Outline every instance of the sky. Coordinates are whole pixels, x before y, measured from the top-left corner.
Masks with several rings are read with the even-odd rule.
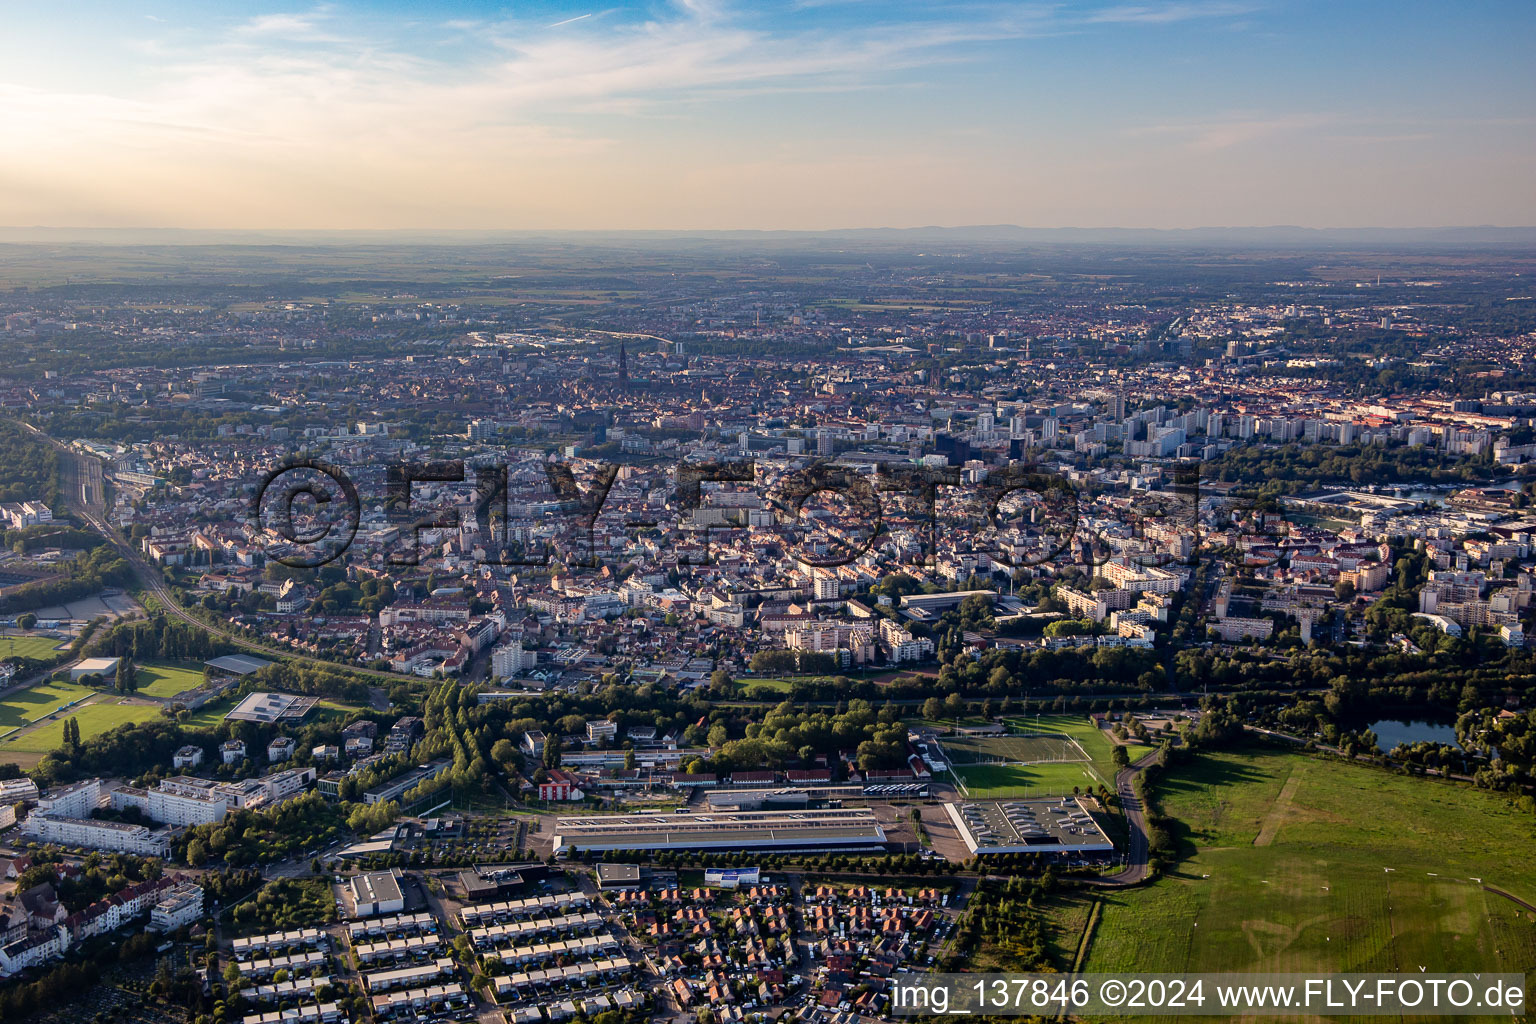
[[[608,6],[581,3],[383,2],[274,5],[182,2],[0,0],[0,225],[252,229],[822,229],[1010,224],[1034,227],[1371,226],[1536,225],[1536,2],[1392,0],[1139,0],[1074,3],[877,3],[870,0],[682,0]]]

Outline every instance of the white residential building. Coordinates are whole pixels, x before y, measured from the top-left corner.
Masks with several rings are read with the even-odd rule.
[[[521,642],[515,641],[495,648],[492,652],[492,671],[494,675],[501,678],[518,675],[531,670],[537,666],[537,652],[525,651]]]
[[[213,793],[225,799],[231,808],[251,808],[276,804],[302,792],[317,778],[316,768],[307,766],[281,770],[260,778],[221,783],[214,786]]]
[[[92,812],[102,805],[102,780],[92,779],[73,784],[50,792],[47,796],[39,798],[34,814],[74,818],[89,818]]]
[[[879,637],[886,648],[888,660],[894,663],[924,660],[933,656],[935,649],[932,639],[915,637],[910,631],[902,627],[893,620],[883,618],[879,620]]]
[[[37,801],[40,792],[35,782],[31,778],[23,777],[16,779],[0,780],[0,803],[13,804],[24,801]]]
[[[151,927],[162,932],[170,932],[201,919],[203,913],[204,891],[200,885],[189,882],[179,884],[168,892],[164,893],[151,911]]]
[[[47,931],[30,934],[26,937],[0,948],[0,976],[11,976],[24,970],[47,962],[63,954],[68,945],[67,931],[60,926]]]
[[[170,852],[170,832],[165,829],[153,831],[144,826],[112,821],[75,818],[34,812],[21,824],[22,833],[43,843],[53,843],[67,847],[76,847],[167,858]]]
[[[112,792],[112,807],[120,811],[134,806],[146,817],[156,822],[176,826],[207,824],[222,820],[228,812],[229,804],[225,797],[214,792],[215,782],[181,776],[163,780],[154,791],[133,787],[124,787]]]

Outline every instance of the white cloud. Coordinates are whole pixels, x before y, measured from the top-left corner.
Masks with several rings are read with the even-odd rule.
[[[0,223],[96,223],[225,226],[602,227],[811,226],[949,222],[1164,223],[1309,219],[1284,206],[1248,217],[1236,215],[1268,174],[1271,196],[1292,195],[1299,176],[1285,164],[1318,147],[1349,146],[1360,167],[1331,167],[1334,179],[1364,170],[1372,154],[1400,150],[1345,142],[1408,142],[1429,126],[1303,111],[1239,110],[1221,118],[1219,97],[1180,120],[1118,132],[1113,121],[1048,127],[1053,97],[1008,96],[1040,119],[998,117],[979,85],[976,111],[956,110],[953,121],[904,127],[905,99],[970,62],[1008,88],[996,43],[1064,32],[1136,33],[1139,27],[1250,10],[1232,3],[1175,2],[1082,8],[1000,6],[943,6],[884,22],[809,14],[765,20],[755,11],[701,1],[654,9],[642,20],[607,9],[561,23],[456,19],[405,25],[325,6],[251,18],[211,36],[185,24],[138,46],[115,40],[111,58],[122,63],[100,88],[8,84],[0,67],[0,132],[8,151],[0,176]],[[892,120],[889,132],[812,115],[787,127],[771,119],[815,104],[772,98],[875,90]],[[1468,197],[1494,194],[1482,185],[1529,166],[1488,158],[1485,169],[1464,160]],[[754,124],[742,113],[764,96],[761,137],[731,149]],[[1385,202],[1375,173],[1346,199]],[[1436,128],[1524,139],[1528,134],[1465,124]]]
[[[1199,19],[1234,17],[1253,13],[1259,9],[1257,4],[1216,0],[1202,1],[1149,4],[1128,4],[1112,6],[1092,13],[1086,19],[1089,23],[1104,24],[1169,24]]]
[[[255,16],[236,27],[234,33],[236,37],[288,43],[296,42],[321,44],[347,42],[346,38],[324,28],[321,24],[331,19],[332,10],[327,6],[321,6],[306,14],[286,13],[276,13]]]

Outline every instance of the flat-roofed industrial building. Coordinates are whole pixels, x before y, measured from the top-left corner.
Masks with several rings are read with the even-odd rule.
[[[280,722],[296,724],[303,719],[318,702],[320,698],[273,692],[253,692],[245,697],[238,705],[224,716],[226,720],[247,721],[269,724]]]
[[[401,886],[401,874],[397,868],[386,871],[362,873],[349,880],[355,916],[364,917],[386,914],[397,914],[405,909],[405,902]]]
[[[1114,845],[1079,799],[1062,797],[1052,799],[985,801],[945,804],[945,810],[969,850],[976,855],[1015,853],[1058,854],[1105,853],[1113,851]]]
[[[763,810],[722,813],[585,816],[559,817],[555,827],[554,848],[555,856],[568,856],[572,850],[599,852],[686,849],[777,850],[865,849],[883,847],[887,838],[873,811],[863,807],[813,810]]]

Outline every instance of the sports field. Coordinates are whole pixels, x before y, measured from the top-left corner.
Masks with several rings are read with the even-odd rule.
[[[57,749],[62,743],[63,721],[72,718],[79,722],[82,739],[87,739],[122,725],[150,720],[159,714],[159,707],[148,704],[123,704],[116,696],[98,696],[97,700],[66,713],[27,732],[11,736],[0,741],[0,760],[5,760],[8,752],[42,754]]]
[[[1058,795],[1072,792],[1074,786],[1084,789],[1096,789],[1100,784],[1112,787],[1116,768],[1113,761],[1113,742],[1084,715],[1056,714],[1008,719],[1007,724],[1017,735],[998,737],[940,737],[944,749],[958,756],[954,771],[972,799]],[[1032,763],[1018,764],[966,763],[971,758],[984,761],[1004,753]],[[1149,748],[1132,743],[1127,750],[1133,761]]]
[[[991,764],[1024,764],[1038,762],[1065,762],[1090,761],[1089,757],[1073,738],[1060,734],[1036,734],[1030,735],[976,736],[946,736],[940,742],[952,765]]]
[[[1112,757],[1114,742],[1085,715],[1069,714],[1054,714],[1013,718],[1006,721],[1012,730],[1023,733],[1041,732],[1065,735],[1076,741],[1092,760],[1097,771],[1107,778],[1112,778],[1116,770]],[[1126,745],[1130,758],[1135,760],[1151,748],[1134,742]]]
[[[1171,873],[1147,889],[1105,892],[1085,971],[1403,971],[1536,971],[1536,914],[1482,886],[1498,887],[1529,903],[1536,903],[1536,866],[1529,854],[1532,824],[1501,797],[1468,787],[1390,775],[1359,766],[1314,760],[1303,755],[1259,750],[1206,756],[1169,774],[1160,786],[1165,810],[1182,823],[1177,831],[1188,852]]]
[[[12,657],[22,657],[45,661],[51,660],[61,653],[56,648],[62,643],[68,643],[55,638],[29,635],[0,635],[0,661]]]
[[[48,682],[0,697],[0,733],[22,725],[37,721],[56,711],[61,706],[97,693],[97,691],[76,684]]]
[[[1091,762],[1081,762],[1026,765],[976,765],[954,769],[964,781],[968,799],[998,799],[1016,797],[1063,795],[1071,793],[1074,787],[1086,790],[1109,784],[1109,779],[1102,779],[1092,771]]]
[[[138,693],[167,700],[204,684],[204,675],[201,666],[165,662],[167,663],[143,663],[136,665],[137,673]]]
[[[754,690],[783,694],[787,694],[791,691],[794,681],[789,679],[772,677],[768,678],[745,678],[737,681],[738,690],[744,694],[752,694]]]

